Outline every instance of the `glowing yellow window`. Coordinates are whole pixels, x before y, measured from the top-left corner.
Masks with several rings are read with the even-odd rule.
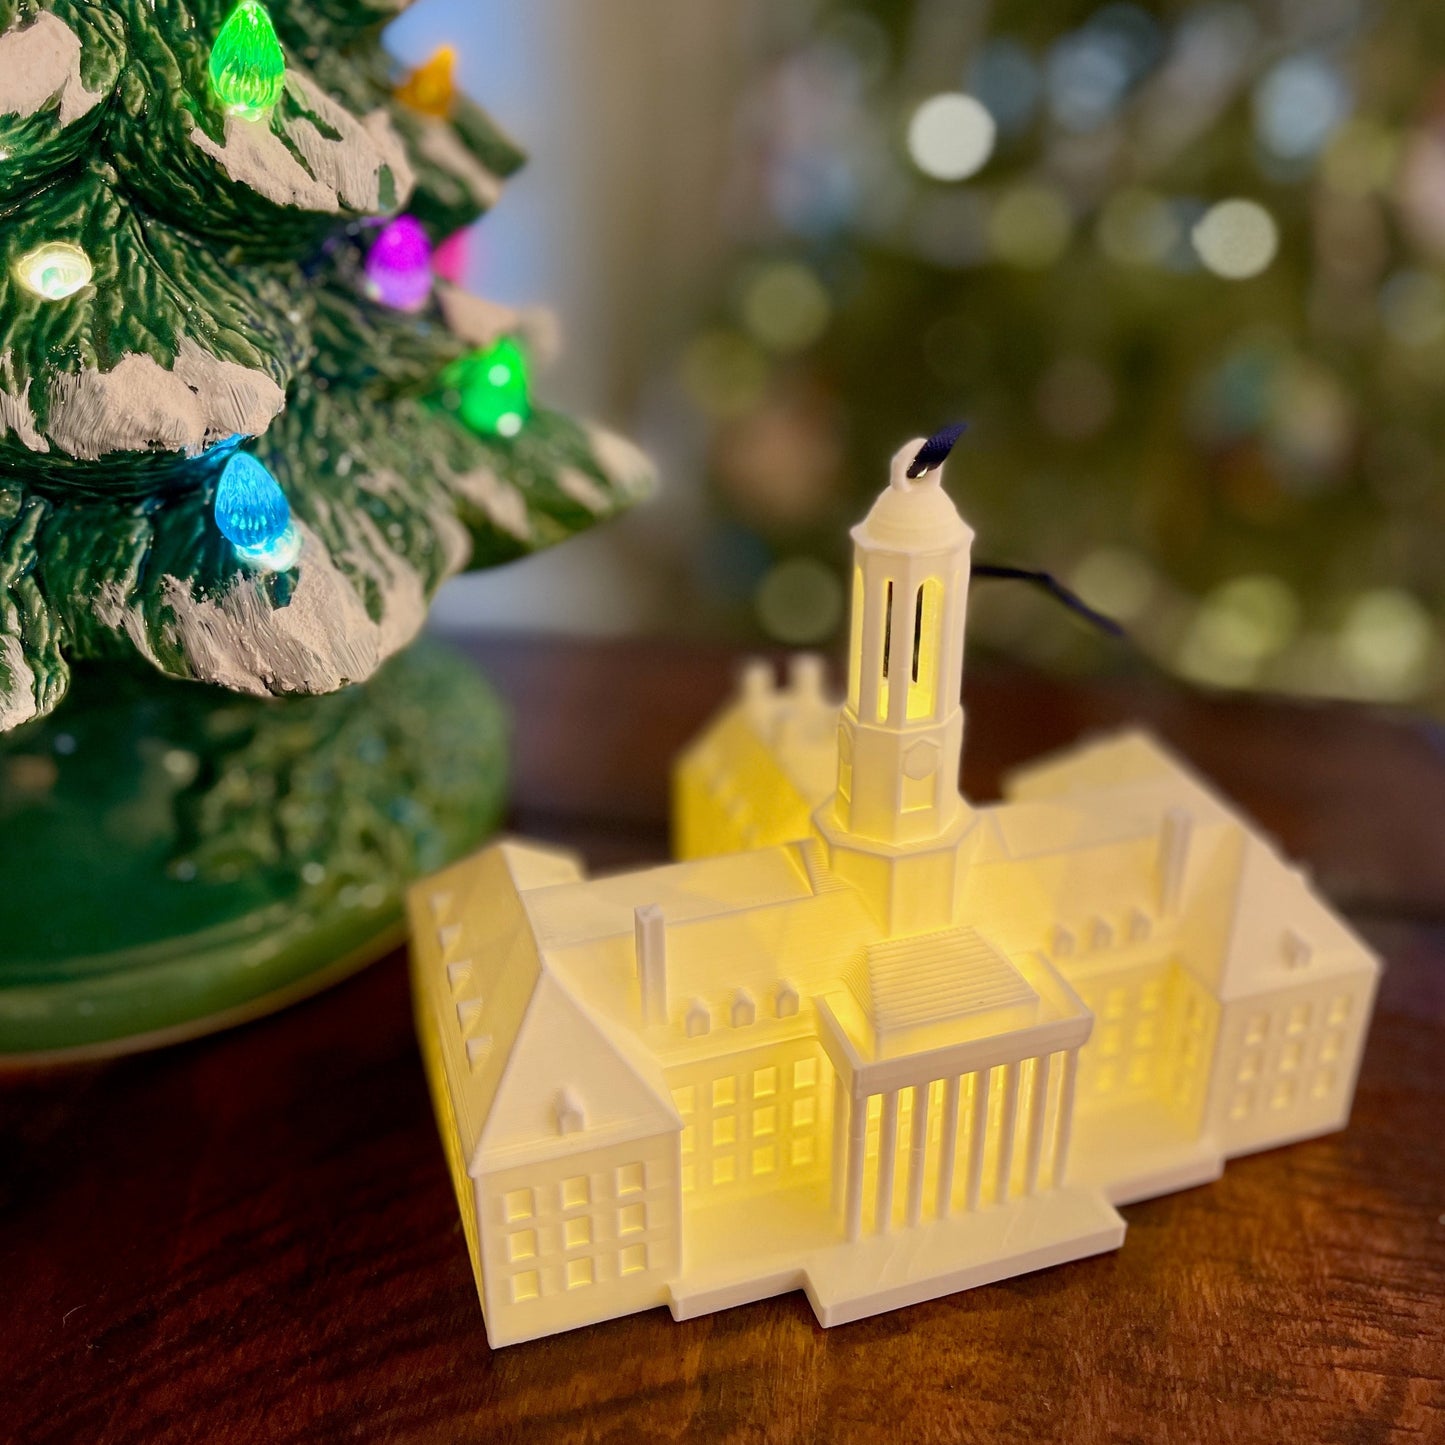
[[[564,1226],[564,1244],[567,1249],[577,1248],[591,1243],[592,1233],[590,1219],[586,1216],[580,1216],[567,1221]]]
[[[509,1261],[517,1261],[535,1257],[537,1250],[537,1238],[535,1230],[524,1230],[512,1233],[508,1237],[507,1248]]]
[[[771,1096],[776,1092],[777,1082],[777,1068],[771,1066],[754,1071],[753,1079],[753,1093],[755,1098],[763,1098]]]
[[[936,708],[941,633],[942,587],[937,579],[928,579],[918,588],[915,598],[914,631],[910,678],[907,699],[907,719],[919,719],[932,716]]]
[[[619,1257],[619,1274],[626,1275],[643,1271],[646,1267],[646,1246],[641,1244],[629,1246],[621,1251]]]
[[[1327,1021],[1333,1025],[1343,1022],[1349,1014],[1351,1002],[1349,995],[1342,995],[1335,998],[1329,1006]]]
[[[776,1126],[776,1109],[773,1105],[754,1109],[752,1131],[755,1136],[766,1136],[774,1133]]]
[[[1307,1028],[1309,1024],[1312,1010],[1310,1004],[1302,1003],[1292,1007],[1289,1014],[1287,1028],[1289,1033],[1293,1034],[1301,1032]]]
[[[791,1148],[791,1157],[793,1165],[800,1165],[812,1162],[814,1158],[814,1140],[811,1134],[794,1138]]]
[[[671,1093],[674,1104],[680,1114],[685,1116],[692,1113],[695,1108],[695,1088],[692,1084],[672,1089]]]
[[[1333,1088],[1335,1080],[1334,1070],[1330,1068],[1324,1068],[1317,1073],[1312,1086],[1312,1094],[1317,1098],[1322,1098],[1329,1094]]]
[[[587,1204],[590,1199],[589,1181],[586,1175],[567,1178],[562,1187],[562,1201],[564,1210]]]
[[[1287,1044],[1281,1052],[1278,1068],[1283,1072],[1291,1072],[1298,1068],[1302,1059],[1303,1049],[1301,1041],[1295,1040]]]
[[[618,1234],[629,1234],[643,1231],[646,1227],[645,1206],[641,1203],[626,1206],[619,1211],[618,1218]]]
[[[814,1123],[816,1114],[816,1099],[811,1097],[797,1099],[794,1103],[792,1111],[792,1120],[794,1127],[802,1128],[810,1126]]]
[[[644,1187],[644,1167],[641,1161],[622,1166],[616,1172],[616,1192],[620,1195],[642,1191]]]
[[[505,1215],[508,1222],[531,1218],[534,1212],[532,1189],[518,1189],[506,1194],[504,1200]]]
[[[714,1160],[712,1172],[713,1183],[717,1185],[729,1183],[735,1179],[735,1160],[730,1154]]]
[[[1342,1035],[1338,1033],[1331,1033],[1325,1037],[1320,1047],[1319,1056],[1320,1061],[1326,1063],[1332,1062],[1337,1059],[1342,1051]]]
[[[567,1264],[565,1274],[567,1288],[571,1289],[592,1284],[595,1278],[593,1261],[589,1258],[579,1258],[571,1261]]]
[[[795,1089],[809,1088],[815,1085],[817,1081],[817,1061],[814,1057],[795,1062],[793,1073],[793,1084]]]
[[[681,1130],[680,1147],[682,1154],[686,1155],[694,1152],[696,1145],[696,1125],[688,1124]]]
[[[1252,1045],[1262,1042],[1267,1035],[1269,1022],[1267,1015],[1263,1014],[1257,1014],[1252,1016],[1248,1022],[1245,1035],[1245,1043]]]
[[[538,1298],[540,1292],[540,1281],[538,1271],[530,1270],[512,1276],[511,1285],[511,1294],[514,1304]]]
[[[680,1186],[683,1193],[692,1192],[696,1186],[696,1165],[691,1162],[682,1166],[681,1171],[681,1181]]]
[[[776,1161],[775,1148],[771,1145],[754,1148],[752,1155],[752,1171],[754,1175],[764,1175],[770,1173],[774,1170]]]
[[[714,1120],[712,1127],[712,1143],[716,1146],[727,1145],[736,1141],[736,1120],[734,1116],[728,1115]]]
[[[733,1106],[736,1096],[736,1081],[734,1077],[726,1077],[715,1080],[712,1086],[712,1103],[714,1108]]]
[[[1294,1100],[1294,1081],[1285,1078],[1276,1083],[1271,1096],[1270,1103],[1272,1108],[1278,1109],[1286,1107]]]

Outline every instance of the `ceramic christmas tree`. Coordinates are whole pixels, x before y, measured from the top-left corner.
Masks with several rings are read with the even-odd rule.
[[[539,406],[529,394],[529,328],[521,316],[468,295],[434,275],[431,252],[487,210],[523,157],[480,110],[451,90],[449,64],[427,66],[398,89],[379,40],[401,0],[240,0],[0,0],[0,726],[8,735],[0,754],[0,1054],[168,1035],[263,1006],[366,954],[395,932],[401,879],[472,844],[496,817],[502,782],[502,728],[493,696],[456,661],[408,648],[442,580],[553,544],[617,511],[650,486],[647,464],[628,444]]]

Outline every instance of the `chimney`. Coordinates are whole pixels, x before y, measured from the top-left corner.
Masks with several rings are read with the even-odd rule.
[[[660,907],[655,903],[634,908],[636,955],[644,1021],[648,1023],[665,1022],[667,1015],[665,922]]]
[[[1161,827],[1159,846],[1159,914],[1166,917],[1176,914],[1181,903],[1190,847],[1193,819],[1186,809],[1175,807],[1165,813]]]

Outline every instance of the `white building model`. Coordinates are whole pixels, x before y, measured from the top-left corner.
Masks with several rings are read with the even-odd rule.
[[[1117,1247],[1126,1229],[1114,1206],[1214,1179],[1228,1157],[1342,1128],[1348,1116],[1379,965],[1291,867],[1211,790],[1143,734],[1129,733],[1038,763],[1013,779],[1006,803],[975,808],[957,790],[964,720],[959,700],[972,535],[932,473],[909,477],[917,441],[896,457],[890,484],[856,531],[848,696],[841,708],[823,697],[817,664],[802,660],[786,690],[754,669],[740,698],[687,753],[677,775],[678,840],[685,862],[589,881],[573,856],[542,845],[503,841],[414,887],[410,903],[419,1032],[490,1339],[495,1347],[666,1303],[679,1319],[801,1288],[826,1326]]]

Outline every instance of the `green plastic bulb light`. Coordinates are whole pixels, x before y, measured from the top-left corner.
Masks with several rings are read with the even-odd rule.
[[[260,120],[277,104],[284,84],[285,59],[267,8],[257,0],[241,0],[224,23],[211,51],[209,69],[212,84],[227,113],[249,120]]]
[[[456,361],[442,374],[443,404],[456,411],[469,428],[482,435],[516,436],[531,412],[526,358],[517,342],[508,336],[493,344]]]

